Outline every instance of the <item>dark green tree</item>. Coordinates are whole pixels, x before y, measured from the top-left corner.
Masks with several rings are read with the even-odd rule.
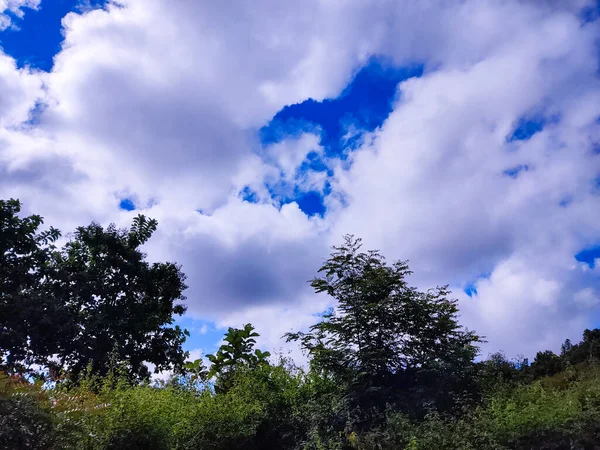
[[[572,350],[573,346],[570,339],[567,338],[561,346],[561,356],[565,356],[566,355]]]
[[[448,298],[449,292],[445,286],[422,292],[408,285],[405,278],[411,273],[406,262],[401,261],[388,265],[383,257],[376,251],[361,252],[361,240],[346,235],[344,245],[337,247],[320,270],[323,276],[313,279],[311,284],[317,293],[325,292],[337,301],[337,309],[326,314],[306,333],[287,333],[288,340],[298,340],[311,357],[312,368],[331,376],[346,387],[347,398],[354,427],[366,427],[383,420],[386,405],[393,405],[409,413],[421,414],[427,405],[443,409],[451,408],[465,389],[473,389],[474,359],[477,353],[478,336],[461,328],[457,322],[457,301]]]
[[[185,299],[183,292],[187,287],[184,282],[185,276],[175,263],[148,263],[139,247],[147,242],[157,227],[157,221],[139,214],[134,220],[130,229],[119,229],[112,224],[105,229],[96,223],[78,228],[73,237],[55,258],[56,277],[52,282],[52,293],[56,301],[66,304],[75,315],[77,327],[67,348],[60,355],[60,366],[65,368],[70,378],[77,379],[84,371],[91,369],[92,373],[104,374],[117,366],[126,370],[131,379],[146,379],[150,373],[145,363],[152,363],[156,371],[182,367],[186,354],[181,347],[188,332],[174,325],[174,316],[183,314],[186,308],[180,303]]]
[[[577,344],[571,345],[570,341],[565,341],[561,355],[564,362],[568,362],[573,365],[579,364],[585,362],[597,362],[600,358],[600,329],[585,329],[583,335],[583,340]]]
[[[224,338],[225,342],[214,355],[210,354],[206,356],[212,364],[208,375],[209,378],[216,377],[215,386],[215,391],[219,393],[228,391],[234,385],[236,373],[240,370],[248,368],[253,369],[260,365],[268,364],[269,352],[253,348],[256,342],[254,338],[260,335],[254,331],[254,327],[250,324],[246,324],[243,328],[239,329],[230,327]]]
[[[563,365],[560,357],[555,354],[552,351],[549,350],[541,352],[537,352],[536,356],[531,366],[531,370],[534,378],[540,378],[546,376],[550,376],[555,374],[559,372],[563,369]]]
[[[502,389],[513,389],[517,384],[531,381],[530,366],[527,358],[513,359],[508,359],[503,352],[497,352],[492,354],[485,360],[477,363],[478,373],[478,380],[480,388],[480,392],[484,395],[490,395]]]
[[[50,356],[61,349],[61,338],[68,330],[69,321],[65,319],[69,312],[49,299],[41,287],[52,271],[50,263],[54,249],[53,244],[60,236],[60,231],[51,227],[43,232],[39,230],[43,223],[43,219],[37,215],[20,218],[21,205],[18,200],[0,200],[0,368],[4,359],[4,367],[10,372],[23,372],[32,364],[45,364]]]

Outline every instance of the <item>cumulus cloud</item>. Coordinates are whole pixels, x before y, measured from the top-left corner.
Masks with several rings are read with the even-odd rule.
[[[320,219],[307,218],[294,202],[284,205],[279,209],[272,204],[252,204],[233,197],[225,206],[216,210],[209,217],[196,212],[187,219],[187,225],[178,229],[185,221],[166,218],[161,222],[160,207],[153,209],[153,214],[168,230],[149,243],[148,252],[155,257],[176,260],[182,264],[189,279],[188,304],[190,313],[198,317],[208,317],[214,320],[265,304],[280,304],[293,303],[299,294],[306,293],[308,286],[307,282],[313,275],[327,249],[319,231],[322,226]]]
[[[169,2],[162,0],[124,0],[101,9],[69,14],[63,20],[65,39],[49,73],[17,68],[11,56],[0,55],[0,197],[20,197],[28,212],[39,213],[66,231],[91,220],[127,224],[136,212],[120,211],[119,200],[130,198],[138,209],[159,220],[159,233],[148,245],[150,258],[180,261],[188,277],[188,314],[213,320],[221,326],[253,322],[271,347],[283,332],[308,325],[329,303],[312,295],[307,284],[333,244],[349,231],[363,237],[367,246],[380,248],[389,258],[410,259],[418,286],[449,283],[458,290],[473,282],[478,294],[461,300],[464,322],[489,338],[489,348],[528,352],[545,347],[557,348],[564,337],[576,338],[584,326],[593,326],[599,271],[574,266],[573,254],[600,239],[597,216],[600,199],[593,184],[600,171],[599,155],[592,150],[599,143],[600,90],[598,72],[599,23],[581,21],[580,12],[590,1],[374,1],[348,2],[317,0],[302,2]],[[256,132],[285,105],[337,96],[361,65],[377,54],[397,65],[423,63],[425,75],[400,84],[392,112],[380,129],[366,136],[347,161],[326,161],[335,172],[298,171],[309,152],[324,153],[315,134],[298,135],[263,148]],[[293,197],[295,186],[324,192],[325,180],[332,184],[324,217],[307,217],[293,201],[282,206],[270,196]],[[507,140],[521,119],[545,118],[544,129],[527,140]],[[0,3],[0,11],[38,6],[32,1]],[[246,202],[239,193],[247,186],[256,193],[258,202]]]
[[[556,349],[562,338],[578,336],[583,326],[594,326],[595,310],[576,300],[582,286],[598,283],[597,275],[582,278],[569,269],[578,250],[598,237],[597,217],[600,201],[592,186],[600,168],[600,161],[592,149],[598,135],[600,82],[597,72],[598,25],[582,26],[575,16],[558,12],[544,17],[539,10],[535,22],[524,21],[532,5],[524,4],[521,19],[524,27],[515,30],[481,60],[467,66],[441,68],[420,78],[400,84],[400,99],[382,129],[374,134],[372,143],[355,154],[352,170],[337,174],[338,187],[348,196],[349,207],[340,211],[335,224],[336,230],[350,230],[365,237],[367,243],[398,257],[411,259],[419,284],[448,283],[456,288],[482,273],[491,272],[491,276],[477,283],[477,296],[464,302],[465,322],[489,337],[490,348],[502,347],[510,354],[520,350],[528,354],[545,346]],[[529,140],[512,142],[507,139],[521,117],[534,114],[559,117]],[[510,178],[504,171],[520,165],[529,169]],[[573,200],[566,206],[560,201],[565,198]]]
[[[35,9],[39,7],[41,0],[0,0],[0,31],[15,26],[11,17],[23,18],[25,14],[24,8]]]

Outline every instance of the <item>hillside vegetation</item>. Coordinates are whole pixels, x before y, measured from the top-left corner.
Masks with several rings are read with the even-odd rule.
[[[0,387],[0,449],[370,449],[600,449],[600,329],[584,330],[581,343],[564,342],[560,355],[540,350],[533,361],[508,359],[500,353],[482,359],[478,349],[484,338],[459,326],[457,303],[444,285],[423,292],[409,285],[410,270],[406,261],[389,263],[376,251],[363,251],[360,240],[348,235],[330,256],[311,283],[315,291],[329,295],[338,303],[336,308],[317,317],[311,329],[287,334],[281,338],[298,344],[310,361],[305,368],[256,348],[258,334],[252,325],[229,329],[217,353],[190,362],[181,347],[188,333],[174,325],[174,316],[184,313],[185,277],[176,263],[147,263],[139,247],[152,237],[157,222],[138,215],[130,229],[92,225],[79,228],[62,248],[56,248],[59,230],[38,231],[43,222],[39,216],[21,217],[18,200],[0,201]],[[150,367],[172,373],[167,381],[152,381]]]

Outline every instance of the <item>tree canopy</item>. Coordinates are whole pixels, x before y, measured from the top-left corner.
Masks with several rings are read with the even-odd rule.
[[[407,284],[406,277],[411,273],[405,260],[388,264],[378,251],[361,252],[361,240],[348,235],[343,246],[337,247],[319,271],[323,276],[313,279],[311,284],[317,293],[325,292],[337,301],[336,309],[323,315],[319,322],[310,327],[309,332],[287,333],[288,340],[298,340],[310,356],[312,365],[347,386],[348,398],[357,421],[368,423],[383,420],[386,405],[392,404],[418,414],[424,405],[431,403],[441,408],[450,408],[455,401],[454,395],[462,390],[469,377],[480,340],[474,333],[464,330],[458,323],[456,301],[449,298],[448,287],[438,287],[422,292]]]
[[[253,338],[260,336],[251,324],[246,324],[243,328],[239,329],[230,327],[224,338],[225,343],[220,346],[216,354],[208,354],[207,357],[212,365],[207,377],[216,377],[215,389],[219,392],[224,392],[230,389],[233,385],[235,381],[235,375],[241,369],[246,368],[253,369],[262,364],[268,364],[268,358],[271,353],[253,348],[257,341]]]
[[[51,227],[47,230],[39,231],[44,221],[38,214],[20,218],[21,205],[18,200],[0,200],[0,354],[5,354],[5,365],[12,369],[22,369],[32,364],[46,362],[48,356],[60,350],[60,345],[55,336],[64,332],[64,321],[65,311],[62,305],[58,305],[49,298],[42,286],[48,278],[53,270],[51,266],[52,254],[55,249],[53,245],[60,236],[60,231]]]
[[[55,376],[60,372],[75,380],[85,371],[104,374],[112,367],[121,366],[134,378],[147,378],[149,374],[148,363],[153,364],[156,371],[182,366],[186,355],[181,346],[188,332],[174,325],[174,316],[185,313],[184,300],[185,276],[175,263],[148,263],[139,247],[147,242],[157,227],[157,221],[138,215],[129,229],[118,229],[114,224],[105,228],[95,223],[78,229],[60,250],[51,245],[59,236],[58,230],[37,231],[42,222],[38,215],[19,219],[19,201],[1,202],[1,238],[3,264],[0,273],[2,280],[0,309],[6,313],[1,315],[0,350],[7,355],[7,363],[13,371],[17,366],[35,363],[47,366]]]

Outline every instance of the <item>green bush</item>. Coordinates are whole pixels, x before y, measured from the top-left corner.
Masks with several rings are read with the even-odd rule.
[[[444,415],[433,411],[420,421],[388,408],[386,423],[376,428],[360,432],[351,430],[350,410],[344,400],[343,389],[324,376],[298,369],[283,360],[279,365],[267,365],[238,372],[234,386],[225,393],[216,394],[206,386],[198,389],[184,383],[173,382],[160,386],[146,384],[134,385],[110,377],[89,379],[78,386],[59,385],[52,389],[36,384],[21,384],[3,389],[0,398],[0,448],[19,449],[81,449],[85,450],[134,449],[205,449],[209,450],[242,449],[293,449],[430,450],[571,449],[596,449],[600,440],[600,370],[587,365],[527,384],[503,385],[494,392],[487,393],[480,404],[457,415]]]
[[[56,440],[55,427],[53,417],[48,411],[41,407],[34,397],[26,395],[15,395],[10,397],[0,396],[0,448],[7,449],[47,449],[52,448]]]
[[[567,388],[558,389],[547,386],[546,379],[527,385],[520,385],[509,391],[503,390],[489,397],[484,405],[478,407],[461,417],[446,417],[433,413],[427,416],[424,421],[417,423],[411,422],[405,416],[391,413],[384,428],[354,438],[354,446],[363,450],[380,449],[448,449],[459,450],[540,449],[600,448],[596,443],[600,442],[600,385],[597,374],[592,375],[588,372],[579,380],[572,381]]]

